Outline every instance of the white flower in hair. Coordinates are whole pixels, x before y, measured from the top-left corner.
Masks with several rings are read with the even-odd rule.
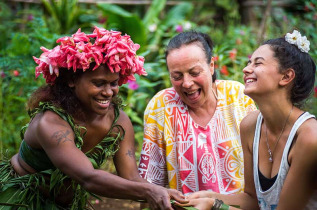
[[[296,30],[294,30],[292,34],[288,33],[287,34],[286,33],[285,40],[291,44],[293,44],[297,46],[302,52],[304,52],[308,53],[309,49],[310,51],[309,45],[310,47],[310,42],[308,41],[306,36],[301,36],[300,32]]]
[[[309,53],[308,52],[310,49],[310,43],[306,36],[304,36],[302,37],[301,38],[297,40],[297,45],[299,49],[303,52]]]
[[[285,39],[285,40],[291,44],[296,44],[298,39],[300,39],[301,35],[299,31],[295,30],[294,30],[292,34],[288,33],[286,34]]]

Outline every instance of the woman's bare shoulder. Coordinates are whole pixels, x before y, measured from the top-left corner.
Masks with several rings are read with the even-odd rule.
[[[57,126],[70,127],[69,123],[66,121],[56,113],[48,110],[43,113],[38,113],[34,119],[35,121],[36,119],[37,128],[41,129],[53,126]]]
[[[51,140],[53,136],[60,136],[65,135],[67,134],[70,139],[72,139],[74,135],[71,127],[68,122],[67,122],[63,119],[56,113],[52,111],[46,111],[43,113],[39,113],[34,117],[27,130],[25,134],[26,139],[32,139],[31,142],[35,142],[32,140],[36,139],[38,143]]]
[[[249,131],[254,131],[258,116],[260,112],[259,110],[256,110],[251,112],[246,116],[244,117],[240,124],[240,128],[241,132],[244,131],[248,132]]]
[[[317,154],[317,121],[315,118],[311,118],[304,122],[300,127],[297,132],[297,140],[296,144],[300,144],[301,146],[313,151]]]

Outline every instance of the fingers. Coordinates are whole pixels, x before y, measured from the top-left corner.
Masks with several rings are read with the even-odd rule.
[[[172,205],[169,198],[163,200],[163,204],[164,204],[162,209],[164,209],[173,210]]]
[[[176,201],[175,202],[174,204],[177,206],[185,207],[189,206],[193,206],[193,203],[190,201],[189,201],[186,203],[180,203]]]
[[[199,195],[194,193],[194,194],[189,195],[187,198],[190,200],[191,199],[196,199],[201,197]]]
[[[171,198],[180,203],[187,203],[188,201],[184,195],[180,192],[174,189],[168,189],[168,192]]]
[[[152,189],[154,189],[154,190],[151,194],[148,199],[148,203],[150,204],[151,209],[166,210],[173,210],[172,206],[170,202],[170,196],[166,188],[161,187],[157,187]]]

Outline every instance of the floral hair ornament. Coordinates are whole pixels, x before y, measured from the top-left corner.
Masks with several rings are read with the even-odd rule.
[[[310,49],[309,46],[310,46],[310,42],[308,41],[306,36],[301,36],[300,32],[296,30],[294,30],[292,34],[288,33],[286,34],[285,39],[288,43],[296,45],[302,52],[308,53]]]
[[[143,75],[148,75],[143,67],[144,63],[144,57],[136,55],[136,51],[141,47],[137,44],[133,43],[129,35],[121,35],[121,32],[115,31],[111,31],[101,28],[95,27],[95,28],[92,34],[86,34],[79,29],[77,32],[70,37],[66,36],[58,39],[56,42],[61,44],[50,50],[43,47],[40,48],[43,52],[39,58],[33,57],[34,60],[38,65],[35,70],[36,79],[41,73],[48,84],[54,84],[55,80],[58,76],[61,69],[62,68],[72,69],[75,73],[78,68],[85,71],[89,68],[91,63],[95,62],[94,70],[98,68],[101,64],[106,64],[110,71],[114,73],[119,73],[119,85],[125,84],[130,80],[135,80],[134,74]]]

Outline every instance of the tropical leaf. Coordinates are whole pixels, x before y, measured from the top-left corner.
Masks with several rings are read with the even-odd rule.
[[[183,2],[173,7],[168,13],[165,19],[163,20],[162,25],[167,26],[167,27],[173,25],[179,21],[184,20],[192,11],[194,7],[192,6],[194,5],[188,2]]]
[[[16,188],[9,188],[0,193],[0,210],[9,208],[8,207],[8,206],[21,207],[27,207],[27,205],[21,204],[16,204],[19,200],[19,195],[21,194],[21,190],[20,190]]]
[[[158,25],[158,27],[153,37],[149,42],[151,46],[159,46],[164,35],[165,37],[166,33],[166,32],[169,28],[186,19],[187,16],[189,16],[193,9],[193,5],[192,4],[187,2],[183,2],[175,6],[168,12],[166,16]]]
[[[136,43],[140,44],[141,48],[140,51],[142,51],[145,44],[146,44],[147,38],[144,24],[138,15],[129,12],[118,6],[109,4],[99,3],[98,2],[97,6],[104,14],[107,18],[107,26],[104,28],[118,30],[122,32],[130,35],[132,40]]]
[[[148,25],[151,24],[151,21],[157,18],[159,18],[158,17],[160,13],[164,8],[166,3],[166,0],[153,0],[151,5],[143,19],[143,22],[146,28],[148,28]]]
[[[62,34],[69,32],[74,26],[75,24],[76,26],[75,21],[78,20],[80,11],[77,6],[78,0],[57,0],[59,1],[51,0],[42,0],[42,2],[44,6],[48,12],[52,17],[53,18],[56,30],[57,30]]]

